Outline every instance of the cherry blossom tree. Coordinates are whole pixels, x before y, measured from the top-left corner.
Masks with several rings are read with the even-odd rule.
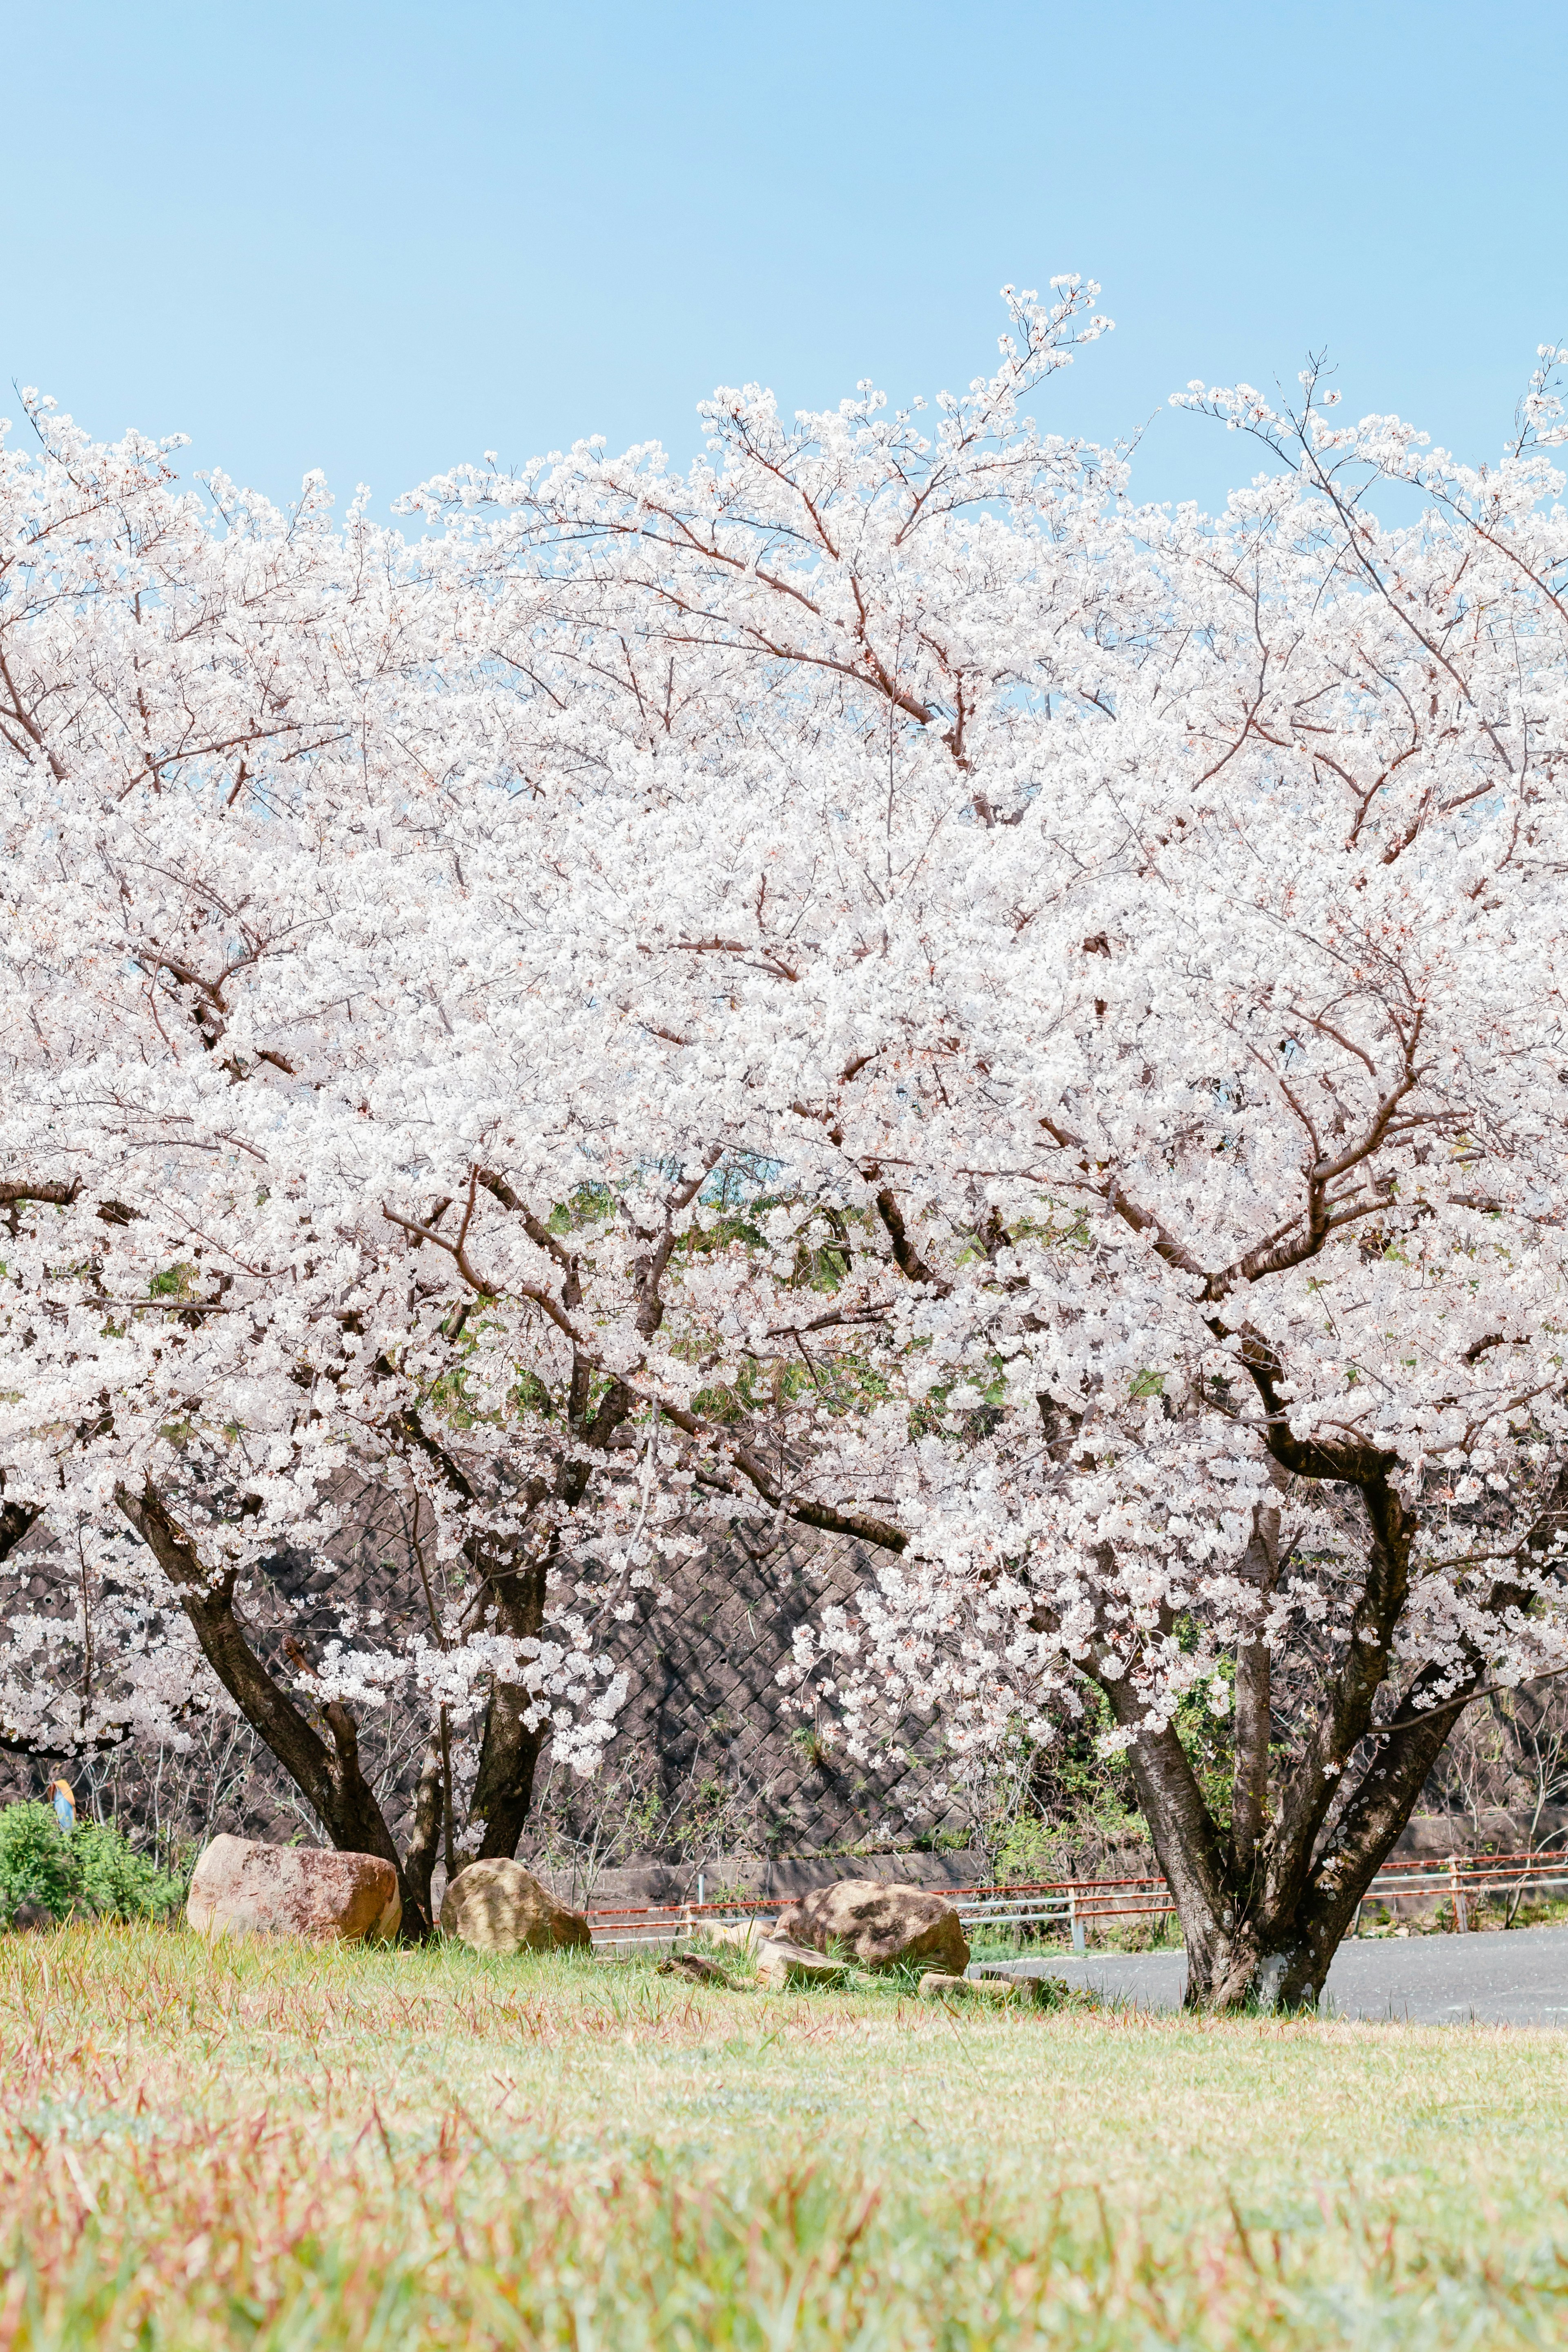
[[[589,860],[607,965],[668,1148],[743,1146],[776,1174],[766,1256],[710,1301],[710,1372],[745,1437],[678,1422],[712,1462],[777,1464],[774,1505],[854,1529],[890,1560],[855,1618],[820,1627],[800,1662],[860,1741],[875,1706],[937,1696],[960,1743],[1100,1702],[1129,1762],[1185,1929],[1193,2001],[1308,2000],[1468,1697],[1563,1665],[1560,1201],[1564,1075],[1557,970],[1563,664],[1555,354],[1547,352],[1501,466],[1467,471],[1387,418],[1342,428],[1316,373],[1293,415],[1245,389],[1190,400],[1267,444],[1272,465],[1218,519],[1132,509],[1115,463],[1038,438],[1014,412],[1065,325],[1028,308],[1023,342],[929,434],[868,397],[787,429],[754,391],[713,404],[714,465],[678,482],[651,451],[613,462],[591,448],[518,480],[455,476],[426,495],[465,548],[493,660],[523,666],[507,583],[557,566],[560,613],[601,679],[616,678],[643,798]],[[1199,1787],[1176,1717],[1195,1694],[1234,1714],[1234,1780],[1223,1800]],[[1419,522],[1384,522],[1368,489],[1412,481],[1435,501]]]
[[[474,1328],[423,1243],[454,1204],[413,1181],[430,1154],[420,1066],[447,1015],[417,970],[417,912],[437,927],[454,887],[437,769],[457,754],[420,735],[440,673],[442,612],[404,550],[356,510],[334,531],[319,484],[285,517],[215,482],[211,509],[173,485],[164,449],[134,440],[104,450],[36,405],[41,453],[7,459],[0,667],[5,761],[7,1072],[4,1545],[19,1579],[46,1564],[57,1598],[12,1611],[0,1706],[12,1747],[51,1755],[178,1729],[194,1708],[237,1706],[288,1769],[334,1842],[398,1862],[410,1928],[426,1925],[437,1852],[514,1850],[541,1741],[588,1769],[612,1726],[618,1687],[594,1629],[680,1538],[647,1471],[605,1452],[628,1415],[626,1396],[530,1328],[525,1298]],[[346,1480],[388,1486],[404,1503],[423,1611],[395,1634],[382,1609],[310,1646],[264,1574],[280,1546],[314,1552],[331,1570]],[[363,1714],[396,1697],[432,1722],[406,1840],[400,1853],[359,1759]],[[600,1464],[608,1490],[591,1511],[604,1589],[572,1574],[572,1539]],[[460,1138],[434,1156],[462,1170],[447,1243],[461,1263],[479,1175]],[[609,1315],[642,1313],[635,1265],[608,1251]],[[575,1157],[546,1200],[551,1204],[584,1173]]]
[[[414,495],[417,541],[329,519],[319,489],[285,518],[216,482],[208,507],[176,493],[145,444],[93,451],[44,417],[45,456],[12,463],[5,671],[11,925],[5,1508],[114,1591],[113,1673],[79,1737],[176,1708],[189,1636],[342,1843],[398,1854],[354,1768],[358,1721],[395,1685],[418,1690],[433,1730],[401,1867],[417,1919],[443,1823],[489,1853],[513,1848],[543,1738],[587,1764],[612,1727],[616,1692],[595,1633],[712,1519],[785,1517],[858,1538],[882,1564],[857,1607],[803,1641],[797,1674],[861,1748],[912,1694],[939,1704],[959,1750],[1091,1713],[1128,1759],[1184,1924],[1193,2002],[1308,2000],[1468,1698],[1563,1666],[1563,1411],[1558,1332],[1565,1065],[1556,969],[1565,664],[1555,354],[1544,358],[1502,463],[1467,470],[1389,418],[1345,427],[1318,372],[1293,411],[1243,388],[1186,399],[1264,447],[1264,471],[1215,518],[1133,505],[1124,457],[1042,434],[1020,405],[1102,328],[1093,289],[1070,281],[1011,304],[997,372],[930,411],[889,412],[875,392],[787,424],[755,386],[708,404],[709,453],[682,477],[652,447],[458,470]],[[430,1606],[416,1633],[362,1626],[290,1668],[252,1637],[258,1565],[282,1539],[331,1547],[349,1468],[406,1496]],[[19,1738],[60,1722],[17,1624],[4,1702]],[[1181,1731],[1193,1705],[1232,1724],[1229,1790],[1199,1779]],[[1385,485],[1425,500],[1420,520],[1387,520]]]

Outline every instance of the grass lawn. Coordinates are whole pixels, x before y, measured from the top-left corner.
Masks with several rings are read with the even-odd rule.
[[[1032,2013],[949,2014],[883,1988],[784,1994],[696,1989],[638,1964],[202,1943],[181,1930],[85,1927],[0,1939],[4,2185],[0,2191],[0,2352],[46,2346],[297,2347],[464,2346],[879,2347],[1056,2346],[1464,2347],[1568,2342],[1568,2036],[1465,2029]]]

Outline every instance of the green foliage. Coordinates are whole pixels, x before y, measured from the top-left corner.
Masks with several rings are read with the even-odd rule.
[[[813,1726],[800,1726],[792,1730],[789,1742],[807,1765],[826,1770],[831,1768],[827,1750],[817,1728]]]
[[[1184,1696],[1177,1707],[1173,1725],[1192,1767],[1210,1815],[1222,1836],[1229,1832],[1233,1802],[1234,1738],[1234,1708],[1216,1709],[1205,1685]],[[1218,1677],[1234,1690],[1234,1661],[1227,1654],[1217,1662]]]
[[[1065,1726],[1048,1747],[1036,1747],[1020,1732],[1015,1736],[1012,1770],[999,1785],[1012,1799],[1000,1804],[987,1826],[986,1843],[994,1856],[997,1877],[1005,1881],[1037,1881],[1068,1875],[1081,1868],[1083,1853],[1145,1842],[1147,1832],[1138,1811],[1131,1770],[1124,1754],[1103,1755],[1099,1741],[1112,1721],[1103,1695],[1092,1690],[1084,1694],[1084,1714]]]
[[[81,1903],[98,1917],[129,1920],[164,1916],[183,1903],[186,1890],[184,1881],[161,1870],[150,1856],[132,1849],[116,1824],[89,1822],[78,1824],[69,1840],[72,1857],[79,1874]]]
[[[1048,1746],[1035,1747],[1021,1733],[1016,1734],[1008,1771],[998,1781],[998,1803],[985,1825],[984,1843],[994,1856],[998,1878],[1010,1881],[1043,1880],[1073,1874],[1083,1868],[1083,1856],[1104,1849],[1148,1843],[1131,1770],[1124,1753],[1103,1754],[1100,1742],[1112,1723],[1109,1704],[1100,1691],[1087,1690],[1081,1717],[1065,1726]],[[1229,1830],[1233,1790],[1234,1719],[1230,1705],[1216,1705],[1206,1683],[1181,1699],[1173,1723],[1220,1836]],[[1227,1687],[1234,1685],[1234,1660],[1220,1658],[1215,1672]],[[1186,1646],[1196,1637],[1193,1627],[1183,1623],[1177,1635]]]
[[[22,1905],[37,1906],[59,1919],[69,1915],[78,1889],[70,1846],[60,1831],[51,1807],[37,1801],[12,1804],[0,1811],[0,1912],[7,1925]]]
[[[26,1801],[0,1809],[0,1917],[9,1926],[20,1906],[36,1906],[59,1920],[79,1913],[126,1921],[164,1916],[184,1899],[182,1882],[159,1869],[152,1860],[131,1848],[119,1828],[112,1823],[81,1822],[68,1835],[61,1832],[50,1805]]]
[[[550,1232],[557,1237],[563,1237],[605,1222],[614,1211],[615,1198],[610,1188],[603,1183],[588,1182],[577,1187],[567,1201],[556,1204],[546,1222]]]

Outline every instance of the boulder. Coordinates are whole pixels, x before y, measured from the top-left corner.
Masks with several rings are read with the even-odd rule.
[[[702,1955],[692,1953],[672,1953],[659,1961],[656,1972],[661,1976],[683,1978],[690,1981],[713,1985],[724,1990],[732,1990],[728,1975],[717,1962]]]
[[[919,1966],[961,1976],[970,1961],[969,1948],[955,1907],[942,1895],[905,1884],[850,1879],[810,1892],[782,1913],[776,1927],[779,1937],[823,1952],[837,1950],[871,1970]]]
[[[591,1936],[584,1916],[560,1903],[538,1880],[512,1859],[479,1860],[459,1870],[445,1890],[440,1911],[441,1928],[478,1950],[500,1953],[591,1948]]]
[[[1033,1984],[1024,1979],[975,1980],[963,1976],[929,1970],[921,1975],[917,1990],[921,2000],[957,2001],[993,2006],[1020,2006],[1037,2005]]]
[[[772,1931],[768,1924],[753,1916],[740,1922],[714,1922],[699,1927],[693,1932],[700,1934],[712,1946],[721,1948],[734,1948],[746,1957],[752,1956]]]
[[[270,1845],[222,1833],[205,1847],[196,1864],[186,1906],[188,1923],[202,1934],[270,1933],[322,1940],[383,1940],[395,1936],[401,1922],[401,1902],[395,1868],[382,1857],[354,1853]]]
[[[829,1984],[841,1980],[847,1972],[845,1963],[826,1958],[822,1953],[778,1937],[765,1938],[756,1949],[757,1972],[763,1985],[777,1990],[810,1983]]]

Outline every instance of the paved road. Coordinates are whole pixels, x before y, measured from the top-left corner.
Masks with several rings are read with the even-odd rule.
[[[1568,2027],[1568,1927],[1539,1927],[1500,1932],[1353,1940],[1342,1945],[1330,1969],[1324,2004],[1340,2015],[1424,2023],[1491,2022],[1524,2026]],[[1082,1960],[1068,1953],[1009,1964],[1007,1973],[1049,1974],[1089,1984],[1107,1998],[1153,2010],[1179,2007],[1184,1979],[1184,1956],[1178,1951],[1133,1955],[1091,1954]]]

